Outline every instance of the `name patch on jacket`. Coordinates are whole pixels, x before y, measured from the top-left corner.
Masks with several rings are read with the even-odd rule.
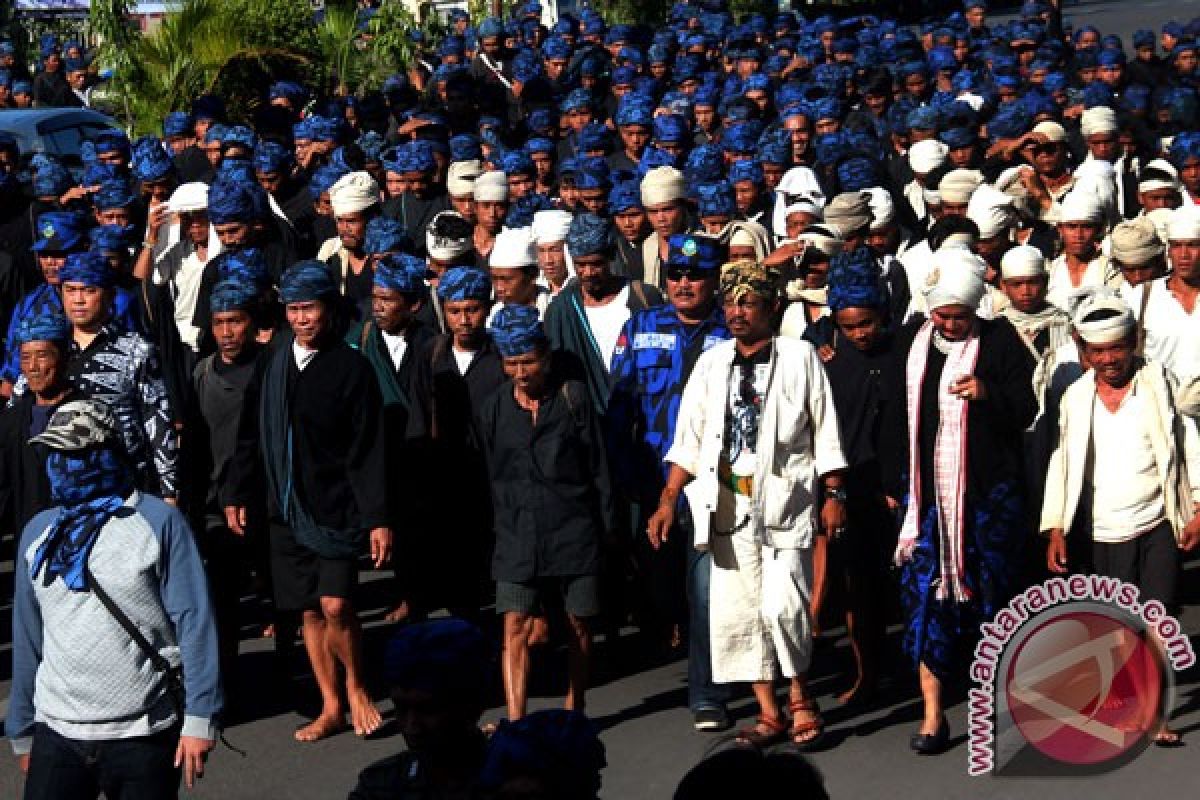
[[[637,350],[650,349],[663,349],[672,350],[676,347],[677,335],[672,333],[644,332],[635,334],[633,341],[633,349]]]

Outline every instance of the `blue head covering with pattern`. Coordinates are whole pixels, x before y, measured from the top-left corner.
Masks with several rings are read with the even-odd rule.
[[[337,293],[337,285],[327,265],[314,259],[310,259],[298,262],[286,270],[280,279],[279,290],[280,299],[285,304],[309,302],[326,298]]]
[[[490,662],[486,640],[478,628],[460,619],[451,617],[431,620],[404,626],[393,635],[384,651],[384,673],[390,685],[398,689],[425,691],[439,698],[460,695],[464,690],[482,699],[489,682],[487,666]]]
[[[474,267],[454,267],[447,270],[439,280],[437,289],[438,297],[444,302],[472,300],[478,300],[486,303],[490,301],[492,290],[490,278],[484,271]]]
[[[62,284],[73,283],[105,289],[115,286],[117,276],[108,259],[102,252],[89,251],[69,254],[64,265],[59,271],[58,276]]]
[[[253,164],[256,171],[265,173],[282,172],[288,171],[295,163],[292,151],[276,141],[270,140],[262,140],[255,149],[253,157]]]
[[[479,137],[472,134],[460,134],[450,138],[449,142],[451,157],[451,161],[456,162],[462,161],[477,160],[483,157]]]
[[[38,313],[25,315],[18,323],[11,344],[17,346],[30,342],[41,341],[67,343],[71,335],[71,327],[69,321],[60,311],[47,308]]]
[[[47,160],[47,162],[36,169],[32,183],[33,192],[36,197],[53,197],[58,198],[74,185],[74,180],[69,170],[58,163]]]
[[[402,251],[412,251],[414,244],[405,227],[400,221],[390,217],[380,215],[374,217],[369,220],[366,227],[363,246],[366,253],[376,255],[386,253]]]
[[[93,197],[93,204],[96,209],[101,211],[111,209],[125,208],[133,204],[136,198],[131,188],[126,181],[118,179],[103,182]]]
[[[615,184],[609,193],[608,200],[609,211],[613,214],[619,214],[632,209],[642,209],[642,204],[640,194],[640,188],[635,180],[627,180]]]
[[[832,259],[828,276],[828,306],[835,312],[850,308],[886,308],[888,300],[881,278],[880,271],[870,250],[864,246],[853,251],[840,253]]]
[[[158,137],[147,136],[138,139],[133,148],[131,163],[132,171],[139,181],[150,182],[162,180],[174,172],[174,164],[163,143]]]
[[[194,126],[194,121],[190,114],[180,111],[174,111],[167,114],[164,119],[163,130],[163,135],[167,137],[180,136],[187,136],[192,133]]]
[[[258,247],[248,247],[235,250],[227,250],[218,255],[214,261],[219,280],[234,280],[241,284],[260,290],[270,284],[270,274],[264,254]]]
[[[532,352],[547,341],[538,310],[530,306],[511,304],[506,304],[497,311],[492,320],[490,332],[498,350],[502,357],[509,358]]]
[[[408,294],[418,294],[424,290],[425,284],[426,265],[424,260],[407,253],[393,253],[380,258],[376,263],[374,269],[374,286],[378,288],[397,291]]]
[[[249,222],[257,216],[258,202],[254,191],[246,181],[226,180],[219,179],[210,186],[208,198],[208,215],[211,223],[217,225],[238,222]],[[259,188],[257,183],[253,183],[254,188]],[[252,174],[249,181],[255,181]]]
[[[598,253],[609,254],[611,247],[613,229],[610,220],[588,213],[582,213],[574,215],[566,239],[567,249],[573,259]]]
[[[717,182],[699,185],[695,187],[697,194],[698,212],[701,217],[720,216],[732,216],[736,208],[735,197],[732,187],[726,180]]]
[[[250,282],[246,282],[233,278],[226,278],[219,281],[214,285],[210,295],[210,308],[213,313],[236,311],[250,311],[254,309],[258,302],[259,289],[257,284]]]
[[[138,229],[136,225],[98,225],[89,232],[89,238],[93,249],[102,252],[126,252],[136,244],[135,239]]]

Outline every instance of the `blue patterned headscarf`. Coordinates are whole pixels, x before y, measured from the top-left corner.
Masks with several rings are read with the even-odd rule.
[[[65,264],[59,271],[59,278],[61,283],[75,283],[90,287],[98,287],[104,289],[113,287],[116,282],[116,273],[112,268],[107,257],[103,253],[94,251],[79,253],[73,253],[67,256]]]
[[[607,764],[604,747],[591,721],[582,712],[553,709],[534,712],[514,722],[503,720],[491,740],[485,764],[480,777],[480,784],[488,788],[498,788],[511,778],[528,775],[536,776],[547,785],[549,796],[579,798],[596,796],[600,786],[600,771]]]
[[[327,266],[323,263],[314,259],[310,259],[298,262],[285,271],[280,281],[279,290],[280,298],[284,304],[309,302],[323,299],[337,292],[337,286]]]
[[[386,256],[376,262],[374,269],[374,286],[382,289],[393,290],[409,294],[419,293],[423,290],[426,267],[424,260],[406,253],[399,253]]]
[[[86,591],[88,587],[83,571],[99,533],[106,523],[124,504],[125,497],[133,490],[132,470],[120,458],[115,448],[107,445],[74,452],[50,451],[46,463],[52,503],[61,507],[51,524],[48,533],[37,549],[30,565],[30,578],[36,580],[43,567],[48,581],[60,576],[71,591]]]
[[[162,142],[158,137],[148,136],[139,139],[134,145],[131,163],[132,171],[139,181],[150,182],[162,180],[172,174],[174,170],[174,164],[170,155],[166,151]]]
[[[380,215],[369,220],[366,227],[363,246],[366,253],[374,255],[398,251],[411,251],[413,247],[413,242],[403,225],[396,219]]]
[[[444,302],[461,301],[475,299],[486,303],[490,300],[492,289],[489,276],[481,270],[473,267],[453,267],[445,272],[439,280],[437,290],[439,298]]]
[[[267,173],[280,172],[290,169],[294,162],[294,158],[291,151],[278,142],[271,140],[262,140],[256,147],[252,158],[252,162],[256,171]]]
[[[397,688],[426,691],[439,696],[447,696],[466,691],[482,696],[488,684],[488,646],[481,632],[473,625],[460,619],[449,617],[407,625],[398,630],[386,646],[384,657],[384,672],[390,685]]]
[[[208,214],[211,224],[218,225],[237,222],[249,222],[255,217],[257,205],[253,189],[246,183],[218,179],[211,187],[208,196]],[[253,187],[258,188],[257,182]]]
[[[93,249],[98,251],[115,253],[126,252],[134,246],[138,228],[135,224],[125,225],[101,225],[94,228],[89,232],[89,238]]]
[[[573,217],[566,239],[567,249],[572,258],[578,258],[599,253],[608,254],[611,245],[613,229],[610,220],[588,213],[579,213]]]
[[[33,192],[36,197],[53,197],[58,198],[74,185],[74,180],[69,170],[56,162],[49,162],[37,167],[32,183]]]
[[[21,319],[17,327],[11,344],[18,346],[29,342],[44,341],[66,343],[70,337],[71,333],[70,324],[64,315],[56,309],[46,308],[40,312],[28,314]]]
[[[210,296],[210,308],[213,313],[236,311],[250,311],[256,304],[258,299],[257,284],[242,281],[235,278],[227,278],[217,282],[212,289]]]
[[[260,289],[266,286],[271,280],[265,257],[261,250],[255,247],[246,247],[234,250],[224,251],[214,259],[218,280],[232,279],[242,284]]]
[[[827,302],[830,309],[835,312],[850,308],[884,308],[887,304],[887,296],[881,282],[880,271],[870,250],[864,246],[851,252],[838,254],[832,259],[828,276],[828,289]]]
[[[547,340],[537,309],[529,306],[513,304],[506,304],[498,310],[493,318],[490,332],[498,350],[503,358],[515,357],[533,351]]]
[[[121,208],[125,208],[133,204],[136,198],[128,184],[122,179],[104,181],[94,195],[93,204],[98,211]]]

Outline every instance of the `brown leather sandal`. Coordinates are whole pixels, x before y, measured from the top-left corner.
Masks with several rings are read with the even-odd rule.
[[[792,717],[792,724],[789,733],[792,743],[800,749],[807,749],[816,747],[825,736],[825,723],[815,700],[808,698],[803,700],[789,702],[788,710]],[[807,713],[812,717],[806,722],[800,721],[798,715]]]
[[[735,740],[738,744],[763,748],[779,742],[787,735],[787,726],[783,719],[761,715],[756,718],[756,723],[753,727],[745,728],[739,731]],[[762,729],[767,729],[765,733]]]

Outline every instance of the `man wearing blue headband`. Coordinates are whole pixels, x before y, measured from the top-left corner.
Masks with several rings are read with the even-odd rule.
[[[598,412],[602,413],[607,405],[610,383],[610,364],[622,327],[632,313],[661,303],[661,295],[656,287],[613,273],[614,231],[610,221],[587,213],[575,214],[567,235],[567,249],[575,268],[577,280],[570,283],[552,301],[545,315],[545,329],[556,350],[563,351],[575,372],[569,374],[584,376],[592,402]]]
[[[59,271],[63,310],[72,327],[73,345],[69,369],[70,380],[83,396],[102,402],[114,411],[138,487],[174,503],[178,493],[179,440],[175,424],[179,419],[166,389],[158,349],[142,334],[125,330],[115,314],[118,276],[101,252],[71,253]]]
[[[258,395],[266,349],[256,341],[261,306],[257,286],[230,276],[216,283],[211,294],[211,338],[217,350],[198,361],[191,375],[203,438],[207,445],[202,452],[192,452],[204,477],[203,526],[197,541],[206,558],[217,627],[221,669],[229,696],[245,695],[231,686],[237,675],[235,664],[240,629],[238,613],[246,582],[245,568],[252,561],[245,537],[230,530],[224,512],[228,487],[225,481],[237,452],[238,428],[248,399]],[[265,509],[257,503],[247,515],[255,535],[264,536]]]
[[[411,400],[407,431],[412,463],[421,465],[421,476],[406,488],[402,503],[410,512],[412,538],[403,547],[412,565],[421,565],[406,582],[410,595],[410,613],[418,619],[442,607],[463,618],[479,620],[484,599],[480,593],[492,544],[491,488],[475,422],[488,397],[505,381],[501,358],[485,326],[492,299],[492,288],[488,275],[478,268],[455,266],[443,272],[436,287],[448,332],[430,339],[415,356],[410,392]],[[444,526],[446,509],[455,508],[455,537],[439,535]],[[435,476],[454,474],[454,482],[439,480]]]
[[[618,488],[636,506],[639,531],[643,531],[665,482],[664,458],[673,439],[675,423],[686,381],[701,353],[730,336],[715,294],[720,266],[725,261],[725,248],[717,239],[699,234],[672,234],[665,267],[667,305],[635,312],[622,330],[612,361],[612,390],[607,417],[613,473],[621,478]],[[708,636],[708,578],[711,567],[711,555],[690,547],[691,520],[681,513],[679,523],[662,541],[653,542],[639,534],[634,541],[638,562],[644,565],[641,574],[650,647],[661,648],[680,643],[684,621],[688,619],[688,702],[697,731],[720,731],[731,723],[725,705],[730,693],[712,682]]]
[[[381,726],[381,718],[367,691],[355,594],[359,558],[366,549],[376,570],[389,560],[393,548],[389,523],[380,391],[369,362],[344,342],[337,317],[339,300],[336,281],[322,262],[307,259],[291,266],[280,279],[279,292],[291,331],[290,340],[274,350],[264,370],[259,401],[247,405],[240,422],[239,449],[224,500],[227,526],[237,535],[248,525],[247,507],[262,490],[256,491],[255,466],[263,464],[269,517],[273,584],[276,610],[301,613],[303,638],[323,702],[318,717],[295,732],[297,742],[315,742],[346,729],[347,698],[351,727],[358,736],[370,735]]]
[[[570,625],[566,709],[584,708],[591,645],[590,620],[599,614],[600,543],[606,533],[616,530],[602,427],[582,383],[562,377],[552,368],[550,344],[534,307],[512,304],[501,307],[493,318],[491,332],[509,380],[487,400],[479,416],[480,434],[488,456],[489,474],[495,500],[496,538],[491,574],[496,581],[496,612],[503,615],[503,674],[508,720],[519,720],[525,715],[530,664],[529,647],[536,620],[550,604],[545,595],[560,595]]]
[[[20,373],[26,391],[13,399],[12,404],[0,412],[0,486],[5,487],[0,505],[0,522],[7,530],[20,531],[35,514],[51,506],[50,489],[45,470],[46,450],[38,445],[29,444],[29,439],[41,433],[52,415],[62,403],[78,397],[66,377],[70,348],[70,325],[60,311],[46,309],[40,313],[27,315],[20,320],[10,344],[19,353]]]

